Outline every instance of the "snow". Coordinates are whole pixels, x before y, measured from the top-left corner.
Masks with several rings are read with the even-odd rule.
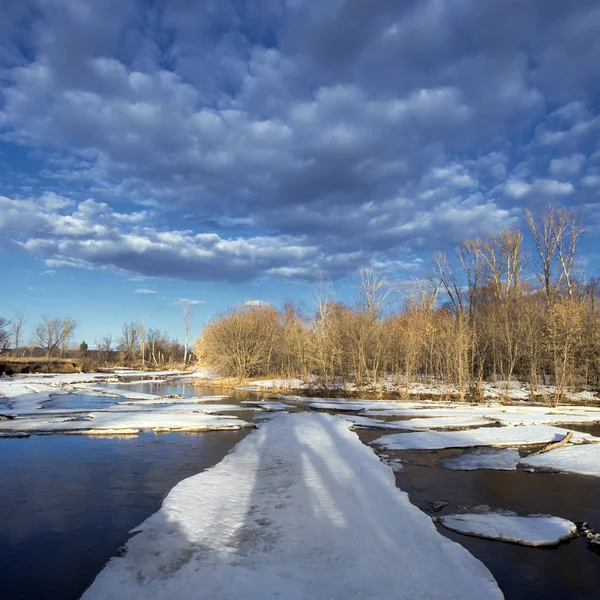
[[[175,405],[196,404],[213,402],[228,398],[230,396],[208,396],[204,397],[183,397],[179,398],[159,397],[143,400],[132,399],[132,400],[117,402],[117,405],[158,405],[171,404]]]
[[[154,599],[197,597],[214,600],[335,599],[369,598],[375,600],[403,599],[458,600],[499,599],[503,597],[488,569],[464,548],[439,534],[430,518],[410,503],[407,494],[397,489],[392,471],[362,444],[342,419],[322,414],[277,414],[241,442],[219,465],[181,482],[168,494],[160,510],[134,530],[137,534],[127,543],[125,556],[113,558],[83,595],[83,599],[135,598]]]
[[[118,429],[100,429],[96,430],[92,429],[84,430],[78,430],[65,432],[66,434],[71,435],[82,435],[95,436],[97,437],[102,436],[106,437],[121,436],[135,436],[139,434],[139,429],[123,428]]]
[[[521,459],[520,463],[528,466],[550,468],[567,472],[600,477],[600,444],[584,444],[586,445],[573,446],[567,445],[539,455],[525,457]]]
[[[237,390],[244,391],[256,391],[284,389],[287,390],[296,389],[300,389],[306,386],[305,382],[300,379],[290,378],[292,379],[282,379],[260,380],[250,382],[248,385],[234,388]]]
[[[468,535],[531,546],[552,546],[577,535],[577,526],[572,522],[558,517],[533,515],[525,517],[509,514],[491,512],[484,514],[457,514],[438,517],[438,521],[444,526],[454,531]]]
[[[77,373],[73,374],[36,374],[4,378],[0,378],[0,403],[7,405],[9,409],[3,411],[12,414],[18,414],[35,411],[53,396],[68,393],[76,388],[79,393],[91,395],[104,395],[112,397],[125,396],[131,398],[134,394],[136,398],[148,396],[156,398],[158,396],[146,395],[141,395],[131,392],[106,388],[91,388],[92,384],[106,381],[114,377],[114,373]],[[182,371],[167,371],[143,372],[132,370],[123,369],[114,371],[120,376],[125,375],[141,375],[148,376],[178,374]]]
[[[549,443],[559,441],[565,436],[568,430],[546,425],[535,425],[531,426],[511,427],[486,427],[470,430],[447,432],[411,432],[387,435],[381,437],[371,442],[385,449],[400,450],[433,450],[447,448],[474,447],[479,446],[516,446]],[[592,441],[600,441],[589,434],[574,432],[572,440],[575,443],[587,440]]]
[[[112,430],[135,429],[149,429],[160,428],[166,430],[183,431],[187,432],[229,429],[239,429],[243,427],[252,427],[253,425],[231,416],[212,416],[204,413],[155,411],[149,412],[121,411],[105,412],[88,412],[78,417],[57,415],[44,418],[40,417],[32,418],[19,418],[0,422],[0,432],[14,431],[31,432],[62,432],[78,430]]]
[[[497,470],[516,470],[520,457],[518,451],[512,448],[496,449],[492,449],[483,447],[465,451],[458,455],[446,457],[440,460],[439,465],[444,468],[452,470],[461,470],[466,471],[482,469]]]
[[[379,410],[370,409],[365,411],[364,415],[378,417],[401,416],[416,418],[405,422],[405,428],[440,428],[452,426],[468,426],[495,423],[509,426],[543,424],[567,424],[600,422],[600,410],[587,409],[582,411],[581,407],[561,406],[554,409],[540,406],[528,406],[476,405],[454,404],[453,406],[433,408],[402,408]]]
[[[433,417],[408,419],[403,421],[394,421],[397,429],[417,430],[426,429],[438,429],[457,427],[472,427],[490,425],[490,420],[476,415],[465,415],[461,416]]]
[[[400,422],[387,422],[381,421],[367,417],[364,417],[356,415],[345,414],[337,416],[347,421],[352,429],[371,429],[394,430],[400,429],[396,424]]]

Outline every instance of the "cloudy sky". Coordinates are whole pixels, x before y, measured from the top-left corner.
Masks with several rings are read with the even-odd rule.
[[[31,326],[41,313],[70,315],[82,321],[78,336],[90,341],[145,313],[151,325],[179,333],[180,298],[194,299],[196,325],[233,303],[256,299],[276,303],[290,296],[310,304],[315,273],[327,273],[343,300],[358,267],[373,264],[396,280],[421,274],[433,250],[450,250],[466,238],[522,222],[522,208],[564,204],[580,212],[588,230],[587,265],[595,266],[600,198],[600,77],[600,4],[595,0],[318,0],[2,0],[0,12],[0,316],[24,309]]]

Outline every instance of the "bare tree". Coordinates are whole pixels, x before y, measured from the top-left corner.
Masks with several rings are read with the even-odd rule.
[[[191,306],[189,300],[182,300],[183,308],[183,313],[184,335],[184,365],[187,364],[188,355],[189,337],[189,330],[191,315]]]
[[[535,243],[540,263],[538,271],[538,275],[543,287],[547,304],[551,304],[554,300],[561,287],[565,288],[567,297],[572,300],[574,296],[574,283],[573,270],[577,244],[583,233],[583,229],[576,215],[568,210],[550,208],[536,218],[528,208],[525,212],[529,231]]]
[[[435,281],[434,283],[435,287],[443,287],[446,293],[449,298],[454,311],[457,317],[461,317],[464,313],[463,296],[454,271],[449,262],[446,254],[442,252],[435,252],[433,258],[433,265]]]
[[[10,340],[10,336],[7,328],[10,324],[10,321],[6,318],[0,316],[0,353],[2,353],[8,346]]]
[[[123,354],[124,361],[131,362],[135,360],[139,347],[139,330],[138,326],[135,322],[123,323],[119,343],[119,349]]]
[[[97,350],[102,353],[105,362],[108,361],[112,347],[113,339],[112,335],[108,334],[110,335],[105,336],[100,340],[95,340],[95,345]]]
[[[205,327],[200,345],[203,357],[208,365],[218,368],[225,373],[241,379],[254,376],[268,374],[271,367],[275,344],[279,338],[280,322],[278,311],[269,305],[252,306],[244,305],[230,310],[216,319]]]
[[[145,357],[146,335],[146,323],[145,316],[143,313],[141,320],[137,325],[137,329],[139,334],[142,366],[145,366]]]
[[[53,318],[43,315],[42,322],[38,324],[34,332],[34,342],[40,347],[45,350],[48,357],[52,357],[58,349],[62,355],[66,349],[74,331],[80,323],[68,317],[62,318]]]
[[[14,347],[15,350],[19,350],[22,342],[22,336],[25,319],[24,315],[22,311],[17,311],[14,315],[11,321],[11,331]]]
[[[384,277],[379,274],[373,267],[364,267],[359,270],[359,276],[358,280],[354,282],[354,288],[358,291],[360,299],[359,306],[368,314],[374,318],[378,318],[381,314],[386,300],[391,292],[391,288]]]

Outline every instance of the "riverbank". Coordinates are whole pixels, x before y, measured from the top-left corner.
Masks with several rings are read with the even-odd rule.
[[[510,404],[516,401],[537,403],[550,406],[556,405],[556,388],[551,385],[537,385],[533,391],[527,382],[511,381],[508,385],[505,381],[483,382],[479,396],[474,397],[467,387],[461,388],[433,380],[426,382],[401,383],[389,378],[376,385],[359,386],[355,383],[333,382],[326,386],[318,383],[314,377],[307,380],[295,378],[252,379],[242,380],[230,377],[219,377],[212,375],[207,371],[201,371],[201,375],[195,381],[195,385],[212,387],[227,391],[233,390],[274,394],[293,394],[303,397],[390,400],[402,401],[407,400],[440,400],[467,403],[482,403],[494,401]],[[600,395],[594,390],[565,391],[560,401],[561,404],[600,406]]]

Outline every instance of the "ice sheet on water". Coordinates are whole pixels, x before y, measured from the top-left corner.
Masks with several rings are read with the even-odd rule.
[[[518,464],[520,459],[520,455],[516,449],[510,448],[493,449],[492,448],[476,448],[465,451],[458,455],[446,457],[439,461],[439,466],[452,470],[465,470],[465,471],[482,469],[495,470],[516,470]]]
[[[528,466],[549,468],[572,473],[600,477],[600,444],[584,444],[586,445],[572,446],[568,445],[542,454],[522,458],[520,463]]]
[[[558,517],[534,515],[528,516],[519,516],[512,514],[490,512],[483,514],[457,514],[438,517],[438,521],[447,528],[460,533],[490,539],[521,544],[528,546],[551,546],[577,535],[577,526],[572,522]]]
[[[215,416],[198,412],[172,411],[112,411],[102,411],[67,416],[58,414],[46,417],[20,418],[0,422],[0,432],[18,431],[27,432],[65,432],[79,430],[98,430],[149,429],[160,428],[165,430],[184,431],[197,431],[231,429],[238,429],[244,427],[252,427],[253,425],[231,416]]]
[[[181,482],[167,496],[161,509],[136,529],[137,534],[127,543],[125,556],[112,559],[83,596],[84,600],[116,598],[137,598],[154,599],[195,597],[216,600],[328,599],[333,598],[387,600],[391,598],[428,598],[432,600],[474,600],[503,598],[489,571],[463,547],[440,535],[429,518],[410,503],[407,494],[397,489],[392,471],[358,440],[343,420],[319,413],[276,414],[242,442],[218,466]]]
[[[424,431],[385,435],[373,441],[374,444],[386,449],[403,450],[431,450],[447,448],[454,448],[484,446],[515,446],[539,444],[561,441],[569,430],[546,425],[535,425],[533,426],[509,427],[485,427],[476,429],[450,432],[436,431]],[[586,440],[600,442],[600,438],[595,438],[589,434],[573,432],[572,443],[579,443]]]

